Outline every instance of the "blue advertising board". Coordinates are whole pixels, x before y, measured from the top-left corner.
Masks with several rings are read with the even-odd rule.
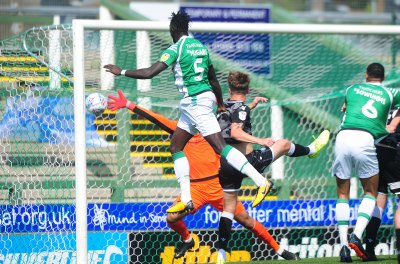
[[[166,210],[172,203],[162,202],[158,203],[116,203],[88,204],[88,231],[103,231],[107,230],[114,231],[145,230],[169,230],[166,220]],[[336,225],[335,210],[336,200],[298,200],[288,201],[265,201],[256,208],[251,208],[251,202],[243,202],[246,209],[251,216],[268,227],[307,227]],[[75,209],[74,205],[2,205],[0,209],[0,233],[52,232],[67,232],[74,231],[76,227]],[[194,215],[189,215],[184,219],[189,229],[197,229],[218,228],[219,216],[220,212],[207,204]],[[393,207],[390,202],[383,214],[382,221],[383,225],[393,224]],[[355,223],[360,200],[350,200],[350,221],[353,226]],[[234,222],[234,227],[241,227],[238,223]]]
[[[76,263],[76,238],[75,234],[34,234],[30,235],[12,235],[0,236],[0,263],[55,263],[72,264]],[[126,233],[119,232],[105,233],[88,233],[88,254],[89,264],[128,263],[128,238]]]
[[[270,77],[272,72],[271,63],[271,36],[268,34],[249,34],[205,33],[193,33],[194,37],[201,41],[204,44],[213,52],[236,63],[242,67],[254,73],[259,74],[265,77]],[[259,6],[236,6],[222,5],[188,4],[180,3],[180,10],[185,12],[190,16],[192,21],[207,22],[232,22],[255,23],[271,23],[271,18],[270,9],[267,5]],[[228,71],[231,69],[225,69]]]

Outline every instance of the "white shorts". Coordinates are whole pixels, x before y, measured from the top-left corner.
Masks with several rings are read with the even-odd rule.
[[[215,115],[216,103],[216,97],[212,91],[208,91],[194,96],[183,98],[180,102],[180,115],[178,123],[178,127],[184,130],[193,135],[197,134],[198,132],[204,137],[221,131],[219,124]]]
[[[350,179],[353,167],[358,178],[368,178],[379,173],[379,168],[373,136],[368,132],[357,130],[342,130],[337,135],[334,149],[335,157],[332,171],[333,175],[341,179]]]

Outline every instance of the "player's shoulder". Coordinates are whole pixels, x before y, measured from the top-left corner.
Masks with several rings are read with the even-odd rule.
[[[398,88],[386,87],[385,89],[389,91],[393,96],[397,96],[400,95],[399,93],[399,89]]]
[[[165,51],[166,51],[177,53],[178,51],[179,45],[180,47],[180,43],[179,41],[169,46]]]

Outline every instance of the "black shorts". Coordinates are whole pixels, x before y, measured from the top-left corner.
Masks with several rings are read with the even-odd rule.
[[[378,192],[386,194],[388,193],[388,189],[393,193],[400,194],[400,146],[398,145],[395,149],[386,147],[378,146],[376,147],[377,155],[379,163],[379,181]]]
[[[233,168],[227,161],[225,158],[221,157],[221,163],[219,173],[219,180],[221,185],[224,190],[229,191],[238,191],[241,187],[242,182],[243,178],[247,177],[247,176]],[[254,151],[246,155],[246,157],[249,162],[257,171],[261,173],[272,163],[273,159],[273,155],[271,149],[268,147],[264,147]]]

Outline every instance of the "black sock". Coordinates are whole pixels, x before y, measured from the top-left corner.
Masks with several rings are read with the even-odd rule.
[[[369,252],[373,252],[376,245],[377,233],[379,228],[381,224],[381,219],[380,219],[376,217],[371,217],[371,219],[366,228],[366,237],[365,235],[366,251]]]
[[[395,229],[396,239],[396,244],[397,258],[400,264],[400,229]]]
[[[305,146],[293,143],[295,147],[294,151],[293,151],[292,155],[289,156],[292,157],[296,157],[305,156],[310,154],[310,149],[309,147],[305,147]]]
[[[227,251],[227,246],[231,235],[232,221],[231,219],[222,216],[220,217],[219,226],[219,234],[218,249],[222,249],[226,251]]]

